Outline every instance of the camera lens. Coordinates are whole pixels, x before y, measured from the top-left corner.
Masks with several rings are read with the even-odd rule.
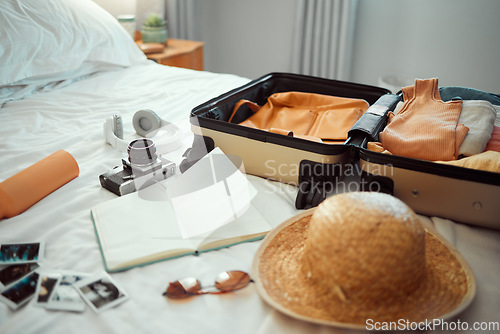
[[[129,156],[129,160],[131,164],[140,165],[147,165],[157,160],[156,148],[154,142],[149,139],[138,139],[130,142],[128,146],[127,151]]]

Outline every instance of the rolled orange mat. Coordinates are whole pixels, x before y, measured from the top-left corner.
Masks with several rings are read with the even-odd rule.
[[[0,183],[0,219],[13,217],[21,213],[43,198],[79,175],[79,168],[77,163],[73,156],[64,150],[59,150]]]

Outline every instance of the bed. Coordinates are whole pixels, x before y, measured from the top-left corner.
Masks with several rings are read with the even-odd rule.
[[[160,65],[146,59],[129,36],[110,15],[90,1],[76,0],[41,2],[8,0],[0,4],[0,105],[0,182],[60,149],[68,151],[76,159],[80,171],[79,176],[41,200],[24,212],[11,218],[0,220],[0,243],[45,241],[44,268],[90,273],[102,272],[104,267],[90,214],[91,207],[117,197],[100,186],[98,176],[121,162],[122,154],[104,141],[103,122],[112,115],[119,114],[123,117],[125,135],[134,133],[130,120],[138,109],[153,109],[161,118],[178,124],[182,134],[182,146],[166,155],[179,165],[184,152],[192,143],[188,114],[195,106],[250,81],[234,75],[196,71]],[[324,333],[337,333],[343,330],[306,323],[284,315],[262,301],[253,284],[234,293],[202,296],[181,301],[173,301],[161,296],[169,282],[184,277],[196,277],[205,285],[210,285],[219,272],[236,269],[250,272],[254,255],[261,242],[257,241],[241,244],[196,256],[185,256],[112,274],[113,279],[129,294],[130,299],[123,304],[96,315],[89,307],[82,312],[53,311],[35,307],[29,302],[15,311],[0,302],[0,333]],[[477,294],[469,308],[450,322],[459,320],[471,330],[473,326],[498,326],[500,310],[500,265],[500,232],[458,223],[430,216],[427,220],[456,247],[470,264],[477,280]],[[273,227],[297,213],[294,205],[296,188],[251,176],[246,176],[258,192],[254,204]]]

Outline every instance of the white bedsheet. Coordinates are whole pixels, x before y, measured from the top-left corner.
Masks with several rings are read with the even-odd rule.
[[[68,86],[42,93],[37,93],[23,100],[6,103],[0,111],[0,182],[59,149],[67,149],[76,159],[80,168],[80,176],[45,198],[23,213],[13,218],[0,220],[0,242],[14,242],[44,240],[46,244],[44,268],[94,273],[103,271],[103,265],[90,215],[90,207],[116,196],[99,186],[98,176],[119,163],[123,155],[104,142],[102,126],[105,119],[115,113],[122,114],[125,134],[133,134],[131,120],[135,111],[146,108],[154,110],[164,119],[176,122],[184,129],[184,146],[166,157],[180,163],[183,151],[192,144],[192,136],[189,130],[188,114],[194,106],[249,81],[236,76],[193,71],[159,65],[149,62],[140,66],[97,74]],[[250,242],[196,256],[183,257],[125,271],[111,275],[130,295],[130,301],[97,315],[89,307],[82,313],[73,313],[36,308],[30,303],[14,312],[0,302],[0,333],[316,333],[335,333],[344,331],[308,324],[282,315],[261,301],[253,285],[237,292],[223,295],[206,295],[182,301],[167,300],[161,295],[169,282],[184,277],[198,277],[204,285],[211,285],[219,272],[236,269],[250,272],[254,253],[261,242]],[[458,249],[469,262],[476,276],[478,287],[477,296],[470,308],[459,316],[460,322],[466,322],[471,328],[475,322],[500,322],[500,304],[500,233],[434,218],[433,223]],[[256,205],[274,227],[297,212],[294,206],[296,188],[248,176],[259,192],[256,201]]]

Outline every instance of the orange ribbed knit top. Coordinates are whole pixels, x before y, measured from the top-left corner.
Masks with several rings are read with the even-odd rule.
[[[439,160],[447,161],[457,159],[458,150],[469,129],[464,124],[457,124],[462,108],[462,100],[456,100],[445,102],[441,100],[438,88],[438,78],[432,79],[416,80],[414,86],[403,88],[404,105],[398,114],[390,112],[387,126],[380,134],[380,140],[383,148],[394,154],[414,158],[434,161]]]

